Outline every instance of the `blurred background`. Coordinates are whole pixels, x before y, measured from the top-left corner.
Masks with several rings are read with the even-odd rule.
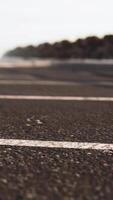
[[[1,57],[0,66],[0,77],[1,83],[5,80],[10,81],[14,80],[23,81],[34,81],[32,82],[41,81],[51,81],[70,82],[76,84],[97,85],[102,87],[102,85],[111,87],[113,83],[113,31],[112,24],[113,14],[112,10],[113,4],[112,0],[97,0],[93,1],[87,0],[84,1],[80,0],[59,0],[55,1],[51,0],[34,0],[30,1],[24,0],[17,1],[13,0],[0,0],[0,14],[1,12],[0,23],[1,27],[0,32],[0,53]]]

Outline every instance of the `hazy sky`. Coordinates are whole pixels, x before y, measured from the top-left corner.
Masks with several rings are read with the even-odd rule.
[[[56,40],[67,39],[74,40],[79,37],[84,37],[90,35],[97,35],[102,36],[105,34],[113,34],[113,0],[0,0],[0,54],[9,49],[15,47],[19,45],[36,44],[47,41],[53,42]]]

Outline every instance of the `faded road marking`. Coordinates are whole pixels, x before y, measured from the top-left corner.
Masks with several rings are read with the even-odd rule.
[[[20,85],[20,86],[24,85],[28,85],[32,86],[33,85],[38,85],[36,86],[40,85],[53,86],[85,86],[83,85],[92,86],[94,85],[99,86],[113,86],[113,81],[90,81],[86,82],[88,81],[84,82],[80,81],[76,82],[62,81],[54,81],[50,80],[52,81],[46,80],[0,80],[0,85],[17,85],[15,86]]]
[[[59,81],[48,81],[34,80],[0,80],[0,85],[51,85],[49,86],[53,85],[53,86],[57,85],[55,86],[59,85],[57,86],[62,85],[64,86],[67,85],[65,86],[70,85],[80,85],[83,83],[77,82],[73,82]]]
[[[57,141],[45,141],[33,140],[29,140],[13,139],[0,139],[0,146],[9,146],[26,147],[37,147],[41,148],[39,147],[46,148],[55,148],[72,149],[76,149],[80,150],[79,149],[83,150],[87,149],[92,150],[100,150],[104,151],[104,150],[108,151],[113,150],[113,144],[94,143],[84,142],[73,142]]]
[[[35,96],[29,95],[31,96],[27,95],[0,95],[0,99],[16,100],[53,100],[68,101],[99,101],[103,102],[101,101],[105,102],[103,101],[113,102],[113,97],[89,97],[73,96]]]

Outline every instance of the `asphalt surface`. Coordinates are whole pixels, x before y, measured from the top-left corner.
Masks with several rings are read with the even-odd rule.
[[[106,103],[108,102],[84,102],[66,101],[68,102],[60,101],[40,101],[6,100],[0,100],[0,120],[1,124],[0,133],[0,138],[6,138],[25,139],[44,140],[63,141],[92,142],[111,143],[113,138],[113,102]]]
[[[59,149],[20,147],[0,146],[0,200],[69,200],[113,200],[113,151],[88,150]],[[65,141],[82,142],[113,143],[113,102],[67,101],[44,101],[22,100],[0,100],[0,138],[11,139],[21,139],[49,141]],[[75,96],[102,96],[111,97],[113,96],[112,75],[113,68],[110,66],[107,71],[107,66],[101,66],[101,69],[93,66],[91,72],[91,66],[87,68],[79,67],[76,66],[76,70],[71,66],[71,71],[68,77],[67,67],[65,72],[54,74],[55,78],[52,76],[53,72],[50,73],[51,69],[47,72],[41,72],[43,76],[40,75],[37,69],[0,69],[1,74],[0,79],[5,81],[18,80],[21,82],[19,83],[12,84],[4,83],[0,84],[0,94],[9,95],[28,95]],[[69,84],[45,84],[22,84],[21,80],[28,81],[41,80],[70,81]],[[79,73],[80,77],[77,75],[79,71],[83,71]],[[104,84],[99,83],[104,80]],[[72,81],[76,81],[71,85]],[[57,65],[57,71],[59,68]]]
[[[20,85],[15,83],[13,84],[0,84],[0,95],[36,95],[49,96],[47,95],[54,96],[84,96],[105,97],[113,97],[113,86],[103,85],[92,85],[76,84],[76,83],[73,85],[48,85],[44,84],[40,85],[36,84],[33,85],[31,81],[31,84],[27,85],[28,84],[22,84]]]
[[[93,151],[61,150],[51,149],[17,148],[8,148],[2,147],[0,150],[0,198],[3,199],[13,200],[14,199],[18,200],[25,199],[37,199],[42,200],[55,199],[72,200],[77,199],[81,200],[86,199],[95,199],[104,200],[113,198],[113,172],[112,174],[113,166],[113,153],[104,153]]]
[[[94,83],[98,81],[113,81],[113,64],[109,65],[105,64],[78,64],[74,63],[72,64],[64,63],[66,64],[58,63],[60,64],[56,64],[45,67],[39,67],[33,66],[29,68],[25,67],[15,67],[17,68],[12,67],[8,68],[9,67],[5,68],[0,67],[0,80],[6,80],[4,79],[15,80],[44,80],[59,81],[80,82],[87,83],[91,82]]]

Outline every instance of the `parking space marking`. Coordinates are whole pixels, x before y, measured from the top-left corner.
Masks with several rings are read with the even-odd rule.
[[[67,85],[71,86],[74,85],[72,86],[81,85],[83,84],[79,82],[75,82],[61,81],[49,81],[35,80],[0,80],[0,85],[46,85],[50,86],[48,85],[53,86],[51,85],[56,86],[58,85],[59,87],[60,85],[64,86],[66,85],[67,87]]]
[[[33,140],[29,140],[13,139],[0,139],[0,146],[8,146],[25,147],[34,147],[51,148],[56,148],[71,149],[86,150],[84,149],[88,150],[86,149],[93,150],[100,150],[104,151],[104,150],[108,151],[113,150],[113,144],[96,143],[84,142],[73,142],[57,141],[47,141]]]
[[[4,99],[15,100],[53,100],[68,101],[99,101],[108,102],[106,101],[110,102],[113,102],[113,97],[90,97],[74,96],[40,96],[24,95],[0,95],[0,99]]]
[[[46,80],[0,80],[0,85],[20,85],[18,86],[26,85],[30,86],[35,85],[40,86],[40,85],[44,86],[42,85],[51,86],[83,86],[83,85],[87,86],[91,86],[95,85],[100,86],[113,86],[113,81],[91,81],[90,83],[88,82],[83,82],[79,81],[75,82],[70,81],[72,82],[66,81],[54,81],[50,80],[52,81]]]

